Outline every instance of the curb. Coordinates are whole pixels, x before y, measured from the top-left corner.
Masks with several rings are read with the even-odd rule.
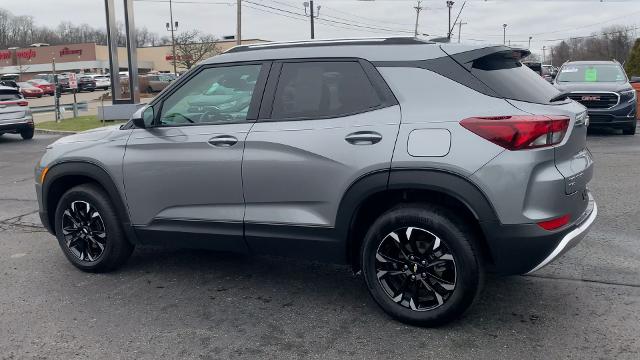
[[[56,135],[70,135],[78,133],[75,131],[51,130],[35,128],[35,133],[43,134]]]

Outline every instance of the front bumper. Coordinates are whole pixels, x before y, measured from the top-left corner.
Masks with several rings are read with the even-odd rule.
[[[558,230],[550,231],[544,230],[536,224],[506,225],[494,223],[487,223],[481,224],[487,237],[492,258],[496,272],[507,275],[522,274],[528,274],[538,270],[569,250],[585,237],[597,216],[597,206],[591,194],[586,192],[587,207],[573,223]]]
[[[636,115],[637,102],[628,102],[626,103],[620,104],[610,109],[588,109],[589,121],[589,127],[600,127],[625,128],[637,122]]]

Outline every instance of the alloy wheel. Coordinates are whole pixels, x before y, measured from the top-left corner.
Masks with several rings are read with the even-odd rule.
[[[395,302],[402,306],[415,311],[425,311],[432,310],[444,304],[452,295],[456,285],[456,266],[454,258],[445,242],[440,238],[427,230],[416,227],[404,227],[395,230],[384,237],[377,249],[375,263],[375,268],[378,282],[387,295]]]
[[[99,259],[104,252],[106,245],[106,229],[101,216],[97,209],[85,201],[72,201],[62,214],[62,231],[66,245],[70,252],[80,260],[87,262],[93,262]]]

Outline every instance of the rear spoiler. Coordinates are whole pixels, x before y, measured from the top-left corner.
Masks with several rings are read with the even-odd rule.
[[[447,53],[445,49],[441,47],[443,51],[457,62],[468,70],[470,70],[474,60],[496,53],[504,53],[504,56],[512,56],[515,60],[521,61],[532,53],[528,49],[520,48],[516,48],[500,45],[498,46],[493,46],[452,54]]]

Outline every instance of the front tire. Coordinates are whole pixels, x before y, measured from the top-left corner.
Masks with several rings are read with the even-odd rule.
[[[474,233],[464,222],[448,209],[438,206],[426,204],[401,205],[386,212],[375,221],[365,237],[361,254],[361,263],[366,284],[373,298],[383,310],[396,319],[409,324],[428,327],[441,325],[451,321],[463,314],[473,303],[480,291],[484,276],[480,254]]]
[[[57,206],[55,214],[55,231],[60,246],[68,260],[79,269],[89,272],[108,272],[116,269],[125,263],[132,253],[134,247],[126,238],[116,214],[114,207],[106,194],[101,188],[93,184],[83,184],[68,190],[61,198]]]

